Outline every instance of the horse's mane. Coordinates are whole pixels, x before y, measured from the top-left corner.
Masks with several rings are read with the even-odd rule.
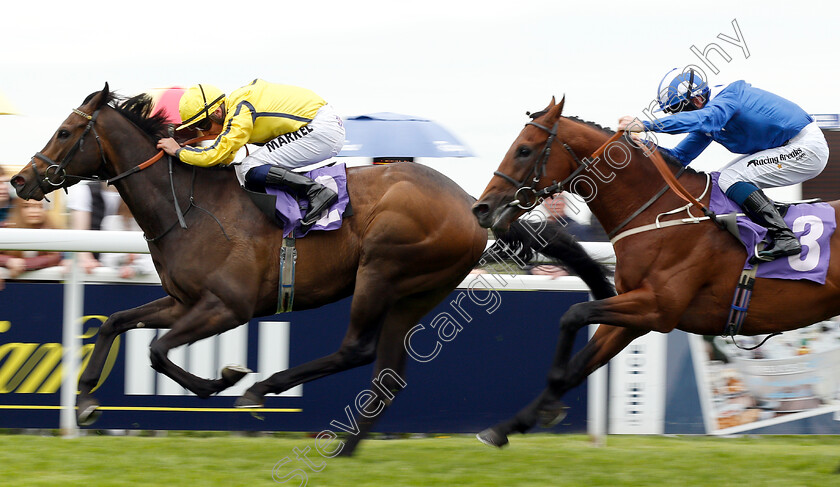
[[[615,131],[594,122],[585,120],[575,116],[564,116],[564,117],[582,124],[596,129],[610,136],[614,135]],[[665,161],[668,164],[679,168],[684,166],[681,162],[668,153],[662,151],[658,151]],[[547,113],[547,110],[543,110],[534,113],[526,112],[526,114],[533,120]],[[686,167],[686,172],[696,172],[692,168]],[[634,147],[631,149],[641,152],[641,149]]]
[[[162,136],[168,136],[169,123],[166,116],[162,111],[152,115],[154,104],[152,97],[144,93],[125,99],[117,97],[110,101],[112,107],[148,134],[154,138]]]
[[[105,103],[136,125],[150,136],[156,139],[163,136],[168,136],[169,123],[165,114],[160,112],[153,115],[154,101],[148,94],[144,93],[128,98],[121,96],[114,92],[108,92]],[[87,96],[83,103],[86,104],[100,92],[94,92]]]

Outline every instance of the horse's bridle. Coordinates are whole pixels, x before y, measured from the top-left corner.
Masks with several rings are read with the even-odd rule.
[[[38,172],[36,164],[32,164],[33,171],[36,177],[36,180],[40,179],[55,187],[62,187],[68,177],[76,178],[82,180],[99,180],[99,178],[82,176],[68,175],[66,172],[66,168],[77,151],[83,151],[83,146],[84,140],[88,133],[92,132],[98,145],[103,167],[106,163],[105,154],[99,137],[94,126],[101,109],[97,109],[91,116],[75,108],[71,110],[76,114],[88,120],[87,124],[81,135],[59,163],[40,152],[36,152],[33,158],[37,158],[49,165],[44,172],[43,179]],[[53,176],[61,178],[58,182],[54,182],[50,175],[51,169],[53,172]]]
[[[103,147],[94,125],[101,109],[95,110],[93,114],[89,115],[80,110],[73,108],[72,112],[88,120],[86,127],[80,137],[63,158],[61,163],[57,163],[47,156],[37,151],[33,158],[37,158],[45,162],[49,165],[44,172],[43,180],[55,187],[62,187],[68,177],[80,180],[95,181],[102,181],[102,178],[66,174],[66,168],[77,151],[83,151],[83,142],[88,133],[92,132],[99,148],[102,162],[100,167],[104,167],[107,163]],[[172,157],[168,157],[170,182],[177,218],[176,223],[160,236],[150,239],[146,237],[147,241],[155,241],[160,239],[178,224],[183,228],[187,228],[184,216],[189,209],[194,206],[210,214],[221,227],[221,222],[213,215],[194,203],[194,199],[191,191],[190,198],[190,207],[186,211],[182,211],[175,192]],[[160,150],[155,156],[105,181],[109,186],[121,179],[147,168],[162,158],[164,151]],[[186,141],[185,145],[216,137],[211,135],[196,138]],[[61,177],[60,182],[53,182],[49,177],[51,168],[55,175]],[[34,160],[31,165],[37,180],[41,178]],[[222,226],[222,231],[226,238],[230,239]]]
[[[48,164],[43,177],[38,173],[36,165],[32,164],[33,171],[36,176],[36,180],[41,179],[55,187],[62,187],[67,178],[90,181],[103,181],[100,177],[92,177],[67,174],[65,169],[77,151],[83,151],[83,142],[88,133],[92,132],[99,148],[102,163],[100,167],[105,166],[107,162],[103,147],[94,125],[101,109],[97,109],[91,116],[75,108],[72,112],[89,120],[82,134],[59,164],[41,152],[37,152],[34,156]],[[162,158],[165,152],[161,150],[153,157],[105,181],[108,185],[112,185],[119,180],[147,168]],[[183,145],[188,145],[201,141],[215,138],[215,136],[202,136],[186,141]],[[53,170],[55,175],[61,175],[61,179],[58,183],[50,179],[50,170]]]
[[[566,185],[592,164],[591,160],[596,159],[605,148],[620,136],[622,132],[618,132],[605,143],[589,158],[580,159],[569,145],[564,142],[562,144],[578,166],[571,174],[559,183],[555,180],[548,186],[539,191],[536,188],[544,174],[553,143],[557,138],[559,121],[551,128],[533,121],[526,123],[526,126],[531,125],[544,131],[549,134],[542,151],[537,161],[521,182],[497,170],[494,174],[517,188],[513,201],[509,202],[505,207],[517,207],[524,210],[530,210],[539,204],[541,200],[563,191]],[[522,197],[529,192],[534,201],[523,203]],[[528,180],[533,173],[531,184],[526,186]]]
[[[578,166],[569,176],[559,183],[555,180],[552,184],[537,192],[536,187],[545,173],[545,169],[551,150],[551,146],[556,138],[559,121],[550,129],[546,126],[530,121],[526,125],[532,125],[550,133],[539,159],[522,181],[518,181],[511,177],[497,170],[493,173],[515,186],[517,190],[512,201],[506,204],[504,208],[517,207],[524,210],[531,210],[539,203],[541,198],[549,197],[564,190],[566,184],[573,180],[582,171],[592,166],[609,146],[624,134],[624,130],[619,130],[587,158],[579,159],[569,144],[563,143],[563,147],[568,151]],[[677,180],[686,168],[682,166],[676,175],[671,173],[662,157],[656,150],[648,156],[665,181],[665,186],[648,201],[612,230],[608,235],[611,239],[617,232],[650,206],[670,188],[682,199],[699,209],[721,228],[725,230],[725,225],[717,219],[715,214],[688,192]],[[530,203],[522,205],[520,193],[524,191],[530,191],[534,200]],[[526,186],[526,182],[532,173],[534,176],[530,186]]]

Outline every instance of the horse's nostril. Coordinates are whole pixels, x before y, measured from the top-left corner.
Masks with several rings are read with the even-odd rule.
[[[480,217],[486,215],[489,211],[489,207],[487,204],[481,203],[477,203],[473,205],[472,211],[476,216]]]
[[[15,175],[10,181],[10,182],[15,189],[17,189],[22,188],[25,184],[25,178],[19,175]]]

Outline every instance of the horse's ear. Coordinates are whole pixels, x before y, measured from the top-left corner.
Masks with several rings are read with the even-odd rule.
[[[99,108],[105,104],[110,97],[110,91],[108,82],[106,81],[103,89],[100,94],[101,94],[101,96],[97,102],[97,107],[95,108]]]
[[[549,113],[549,116],[554,117],[553,120],[559,119],[561,115],[563,108],[565,100],[565,94],[558,105],[554,96],[552,98],[551,102],[548,107],[544,110]]]
[[[552,96],[552,98],[549,104],[543,111],[547,111],[546,112],[553,108],[556,104],[556,101],[554,96]]]
[[[92,104],[92,108],[95,110],[100,108],[106,104],[110,97],[110,92],[108,83],[106,82],[102,91],[93,93],[88,99]]]

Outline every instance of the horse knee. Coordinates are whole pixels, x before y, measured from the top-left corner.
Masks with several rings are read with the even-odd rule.
[[[99,336],[106,337],[106,338],[115,335],[115,329],[114,322],[113,318],[109,318],[105,323],[103,323],[98,332]]]
[[[124,333],[124,332],[136,327],[136,324],[124,318],[126,312],[118,312],[109,317],[102,325],[99,330],[99,335],[107,338]]]
[[[376,357],[376,342],[361,344],[357,343],[352,345],[343,346],[339,352],[342,359],[347,365],[353,367],[367,365],[373,362]]]
[[[560,322],[560,328],[561,332],[574,334],[581,328],[587,324],[586,320],[588,315],[586,303],[577,303],[569,308],[562,316]]]

